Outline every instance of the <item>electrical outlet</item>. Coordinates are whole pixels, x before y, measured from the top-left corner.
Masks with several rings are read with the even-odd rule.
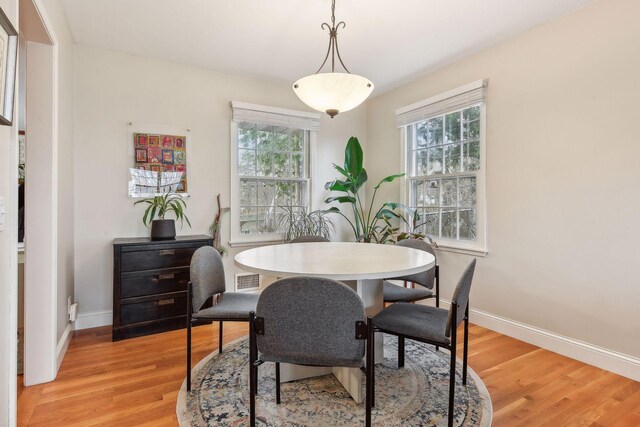
[[[72,299],[69,295],[68,300],[68,312],[69,314],[71,310],[72,300]]]

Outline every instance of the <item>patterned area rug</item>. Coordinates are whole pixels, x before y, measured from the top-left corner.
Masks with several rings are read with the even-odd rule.
[[[385,362],[376,366],[376,406],[371,413],[373,426],[422,426],[447,425],[449,356],[445,351],[435,351],[435,347],[407,340],[405,367],[397,370],[397,339],[385,337]],[[205,358],[193,369],[191,393],[186,392],[186,380],[183,384],[178,397],[177,414],[181,426],[248,426],[248,338],[244,337],[226,346],[222,355],[215,352]],[[333,374],[281,384],[282,404],[275,404],[275,364],[265,363],[259,368],[259,390],[257,398],[257,426],[351,426],[364,424],[364,404],[355,403]],[[462,363],[458,360],[455,411],[455,423],[459,426],[490,426],[492,413],[490,396],[480,378],[470,369],[466,387],[461,384]]]

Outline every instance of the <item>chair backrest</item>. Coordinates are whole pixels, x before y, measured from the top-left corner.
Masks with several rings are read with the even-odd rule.
[[[306,236],[300,236],[291,240],[290,243],[301,243],[320,242],[330,242],[330,240],[322,236],[308,235],[304,235]]]
[[[221,257],[218,251],[214,248],[210,246],[203,246],[196,250],[192,257],[190,269],[190,279],[192,283],[192,302],[194,311],[199,311],[208,298],[212,297],[213,295],[225,292],[226,288],[224,269]]]
[[[256,335],[258,351],[262,360],[275,362],[322,366],[361,366],[365,350],[365,341],[356,339],[356,321],[365,321],[366,317],[363,303],[355,291],[342,283],[331,279],[306,277],[292,277],[276,281],[263,290],[259,298],[256,310],[256,317],[264,319],[264,335]]]
[[[469,296],[477,259],[473,259],[464,272],[455,289],[452,299],[452,303],[456,302],[458,306],[457,310],[457,314],[454,327],[458,327],[464,318],[469,301]],[[450,336],[452,324],[453,308],[453,304],[449,308],[449,313],[445,335]]]
[[[426,271],[410,275],[392,278],[389,280],[402,280],[412,282],[420,285],[429,289],[434,288],[435,270],[435,266]],[[425,251],[433,255],[437,262],[436,254],[432,246],[422,239],[406,239],[398,242],[396,245]]]

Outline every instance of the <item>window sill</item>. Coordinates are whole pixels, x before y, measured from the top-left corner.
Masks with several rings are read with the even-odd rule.
[[[261,240],[243,241],[239,241],[229,242],[229,246],[232,248],[253,247],[265,246],[269,245],[280,244],[284,243],[284,239],[274,239],[272,240]]]
[[[488,249],[477,246],[461,246],[453,244],[441,242],[436,242],[438,246],[435,250],[442,250],[440,251],[455,253],[480,257],[486,257],[488,253]]]

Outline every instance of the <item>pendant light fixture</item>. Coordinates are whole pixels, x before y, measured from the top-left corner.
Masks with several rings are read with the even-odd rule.
[[[328,29],[330,38],[329,45],[324,61],[316,73],[302,78],[293,84],[293,89],[297,96],[306,104],[313,109],[327,113],[332,118],[339,113],[353,109],[365,101],[374,89],[373,83],[364,77],[350,73],[342,61],[337,44],[337,32],[340,27],[345,28],[346,24],[342,21],[337,24],[335,22],[335,0],[332,0],[331,19],[331,25],[325,22],[321,25],[322,29]],[[326,64],[331,55],[331,72],[320,72]],[[336,57],[345,72],[335,72]]]

